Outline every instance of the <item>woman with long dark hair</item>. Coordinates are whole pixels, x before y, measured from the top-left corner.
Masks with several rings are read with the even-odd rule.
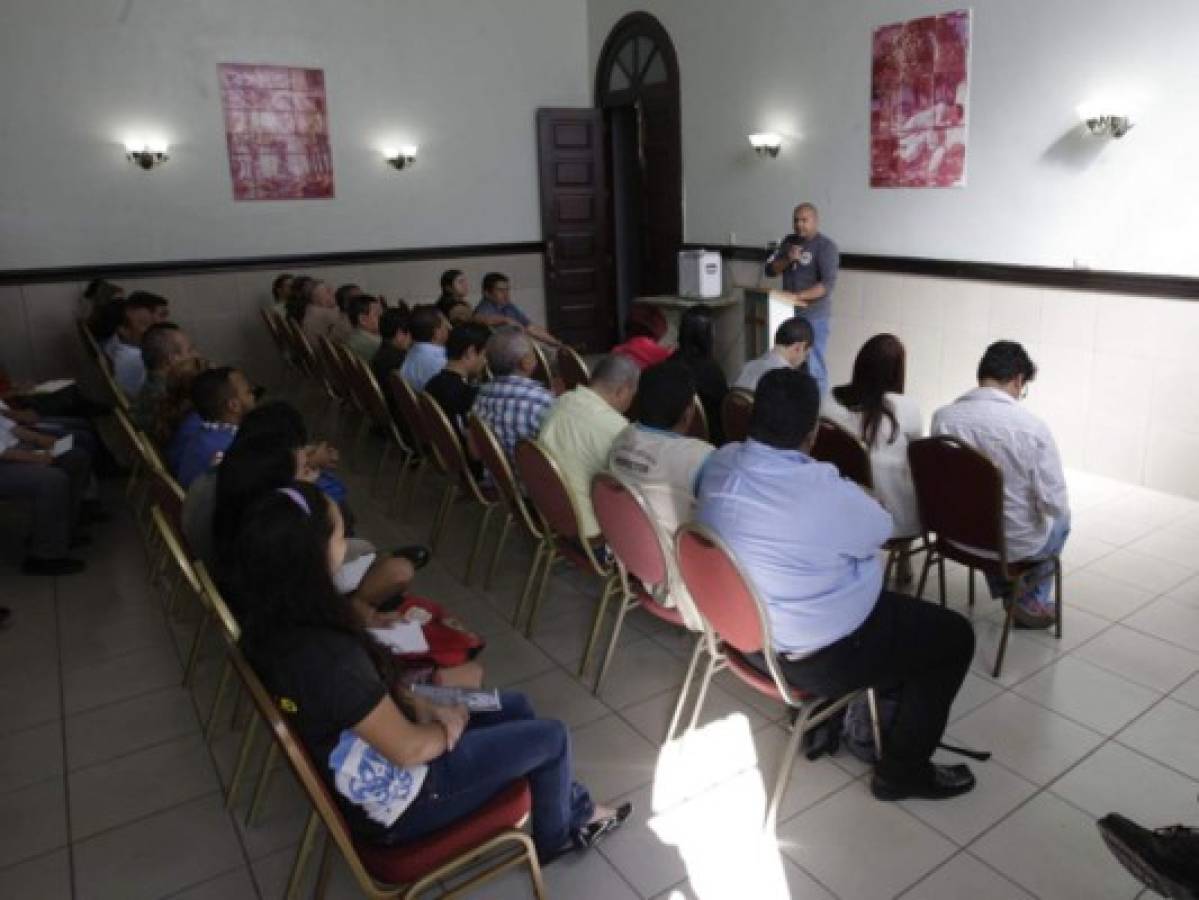
[[[868,339],[856,355],[851,382],[833,388],[823,403],[821,413],[861,439],[870,453],[876,491],[882,503],[894,517],[894,537],[911,537],[919,534],[921,530],[907,454],[908,442],[924,436],[923,420],[918,404],[904,393],[906,357],[904,346],[895,335],[879,334]]]
[[[356,836],[363,840],[389,846],[422,838],[472,813],[516,779],[527,778],[532,792],[532,835],[543,861],[571,847],[588,848],[624,821],[632,810],[627,803],[618,810],[595,806],[585,788],[573,781],[569,732],[561,722],[537,719],[523,694],[504,692],[499,712],[470,714],[463,706],[437,706],[419,701],[397,684],[392,658],[365,630],[341,599],[330,574],[340,567],[346,547],[338,508],[311,485],[300,482],[264,494],[248,508],[238,536],[233,583],[242,608],[242,648],[268,689],[278,697]]]
[[[440,295],[434,303],[452,325],[469,320],[473,314],[473,309],[468,299],[469,283],[464,272],[459,269],[449,269],[442,273],[440,280]]]
[[[718,446],[724,443],[724,433],[721,418],[721,406],[729,388],[725,372],[714,357],[714,327],[709,307],[699,305],[686,310],[680,318],[677,341],[678,348],[671,359],[682,363],[691,371],[696,383],[696,388],[707,418],[710,441]]]

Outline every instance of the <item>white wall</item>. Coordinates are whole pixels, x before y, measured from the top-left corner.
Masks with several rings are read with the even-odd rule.
[[[658,17],[673,38],[680,59],[687,238],[688,242],[759,244],[789,231],[790,209],[798,199],[811,198],[823,208],[824,228],[846,251],[1069,267],[1079,258],[1092,268],[1197,275],[1199,266],[1193,238],[1199,231],[1199,168],[1193,161],[1199,123],[1191,114],[1199,73],[1193,38],[1199,31],[1199,5],[1192,0],[1148,0],[1132,7],[1116,0],[997,0],[974,3],[967,187],[955,190],[871,190],[868,186],[868,127],[871,30],[878,25],[970,5],[966,0],[746,0],[735,4],[697,3],[690,0],[588,0],[592,71],[609,30],[625,13],[642,8]],[[1084,138],[1074,108],[1090,96],[1127,92],[1140,124],[1120,142]],[[777,160],[758,160],[747,146],[746,133],[772,129],[792,135]]]
[[[540,238],[534,114],[536,106],[589,104],[585,0],[346,0],[5,0],[0,6],[0,84],[5,85],[0,143],[0,269],[535,240]],[[325,69],[337,198],[330,200],[233,202],[216,68],[219,62],[273,63]],[[160,170],[143,173],[125,160],[121,142],[128,132],[162,132],[172,143],[172,159]],[[398,174],[384,163],[378,146],[407,140],[422,145],[415,169]]]

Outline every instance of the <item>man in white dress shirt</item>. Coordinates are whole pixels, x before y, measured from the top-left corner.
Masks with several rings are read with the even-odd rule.
[[[814,334],[811,323],[802,317],[796,316],[781,323],[776,330],[773,348],[763,355],[745,363],[732,387],[754,391],[760,378],[767,372],[777,368],[800,369],[804,364],[813,346]]]
[[[1048,558],[1062,551],[1071,525],[1067,487],[1058,449],[1047,424],[1019,404],[1036,374],[1036,366],[1022,346],[1014,341],[999,341],[988,347],[978,367],[979,386],[933,414],[931,434],[957,437],[989,456],[1002,471],[1004,482],[1004,526],[1009,560]],[[1052,567],[1046,563],[1028,581],[1030,588],[1015,600],[1017,622],[1027,627],[1046,628],[1054,619],[1050,593]],[[1009,599],[1011,585],[989,579],[992,596]]]

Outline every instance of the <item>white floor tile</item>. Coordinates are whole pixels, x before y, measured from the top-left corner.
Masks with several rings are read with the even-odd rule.
[[[916,882],[955,851],[954,845],[898,806],[875,801],[864,783],[858,782],[799,815],[779,828],[779,843],[784,852],[839,896],[859,900],[892,897]]]
[[[949,730],[950,742],[993,752],[995,759],[1020,776],[1043,786],[1059,775],[1102,741],[1102,736],[1028,700],[1010,693],[1004,693],[953,724]]]
[[[1188,530],[1168,526],[1152,533],[1128,545],[1129,550],[1171,562],[1194,571],[1196,567],[1196,536]]]
[[[1128,617],[1124,623],[1131,628],[1154,636],[1187,649],[1199,647],[1199,608],[1176,601],[1167,596],[1158,599]]]
[[[637,640],[623,640],[611,665],[599,692],[600,699],[616,710],[624,708],[680,686],[688,664],[648,637]],[[597,650],[597,660],[584,679],[588,685],[592,685],[599,655],[603,652],[601,648]]]
[[[509,689],[525,694],[539,717],[559,719],[572,729],[610,714],[610,708],[594,697],[586,686],[560,668],[555,668],[513,685]]]
[[[975,775],[977,782],[976,787],[966,795],[943,801],[913,800],[901,801],[901,806],[958,845],[965,846],[1035,793],[1039,788],[1029,781],[1016,775],[998,763],[970,761],[956,755],[941,752],[935,759],[936,763],[951,765],[967,762]]]
[[[1077,657],[1142,685],[1164,692],[1174,689],[1199,669],[1199,655],[1121,625],[1116,625],[1072,653]]]
[[[1117,740],[1193,778],[1199,779],[1199,711],[1167,698],[1117,735]]]
[[[622,709],[620,714],[648,740],[658,746],[662,744],[679,697],[680,687],[669,689],[649,699]],[[700,726],[731,716],[744,717],[748,722],[750,729],[755,731],[769,724],[769,720],[753,707],[740,702],[714,683],[709,687],[700,719]],[[685,729],[690,721],[694,698],[699,688],[697,684],[692,687],[690,700],[680,716],[679,731]]]
[[[1130,900],[1137,895],[1140,886],[1114,859],[1103,844],[1093,819],[1053,795],[1043,793],[1036,797],[976,843],[970,851],[1042,900],[1105,900]]]
[[[1159,594],[1177,587],[1195,573],[1195,566],[1186,566],[1122,548],[1090,564],[1085,571],[1113,578],[1137,588]]]
[[[1077,608],[1110,621],[1118,621],[1150,602],[1156,594],[1143,590],[1115,579],[1095,573],[1088,568],[1064,576],[1064,591],[1067,607],[1066,626],[1072,625],[1069,616],[1072,608]]]
[[[1199,709],[1199,673],[1177,689],[1171,695],[1172,698],[1178,701]]]
[[[1002,668],[997,681],[1004,686],[1010,687],[1042,669],[1060,657],[1065,649],[1055,644],[1033,639],[1030,632],[1013,629],[1009,637]],[[991,679],[1002,634],[1002,626],[992,621],[975,622],[976,646],[971,670],[984,678]],[[1068,617],[1065,628],[1069,628]]]
[[[968,897],[972,900],[1028,900],[1031,896],[1016,885],[968,853],[963,852],[954,857],[902,896],[904,900],[958,900]]]
[[[1105,735],[1113,734],[1159,699],[1161,694],[1076,658],[1066,657],[1016,686],[1013,691]]]
[[[1199,807],[1196,803],[1199,783],[1115,741],[1103,746],[1051,786],[1051,791],[1098,818],[1110,812],[1118,812],[1140,822],[1160,823],[1191,822],[1199,818]]]
[[[971,671],[967,674],[950,710],[949,721],[953,722],[994,697],[1004,689],[1000,685]]]
[[[657,764],[657,754],[655,748],[624,721],[613,714],[571,731],[576,779],[586,785],[597,802],[603,802],[628,793],[636,788],[653,781]]]
[[[70,865],[68,850],[64,848],[0,870],[0,896],[17,900],[71,900]]]

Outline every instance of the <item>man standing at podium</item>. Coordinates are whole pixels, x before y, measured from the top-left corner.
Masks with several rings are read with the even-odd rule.
[[[814,332],[814,340],[807,358],[808,371],[818,383],[822,397],[829,391],[826,351],[830,325],[831,301],[839,267],[839,250],[832,240],[819,232],[819,215],[814,203],[804,202],[796,207],[793,214],[795,232],[786,236],[773,256],[767,262],[765,268],[767,276],[782,276],[782,290],[794,293],[798,314],[808,320]]]

